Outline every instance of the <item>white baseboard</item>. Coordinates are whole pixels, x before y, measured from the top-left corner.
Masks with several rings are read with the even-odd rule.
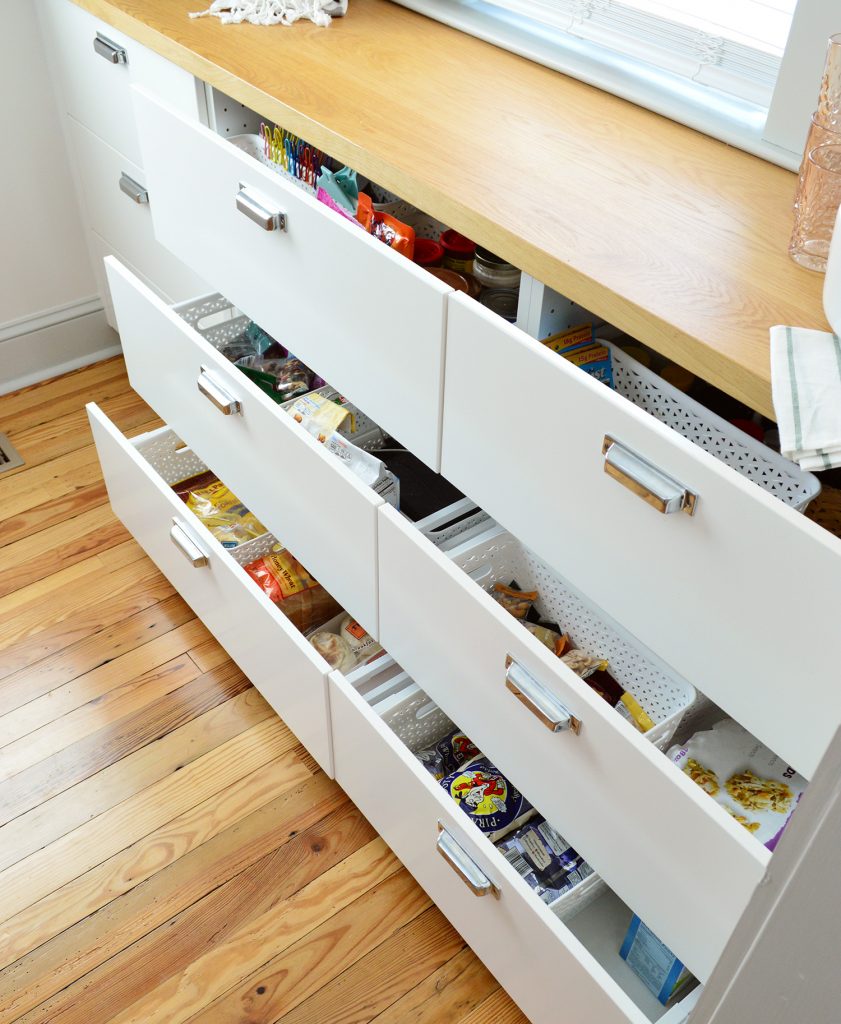
[[[82,300],[57,309],[44,311],[18,321],[0,326],[0,394],[4,394],[118,354],[121,350],[118,336],[106,322],[99,298]]]

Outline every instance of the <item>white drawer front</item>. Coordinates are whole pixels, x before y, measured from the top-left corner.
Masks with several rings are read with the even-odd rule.
[[[93,403],[87,409],[111,504],[115,513],[226,650],[328,774],[332,774],[327,688],[328,666],[282,613],[266,598],[225,550],[219,545],[136,450]],[[208,558],[209,565],[195,569],[173,543],[169,533],[174,520],[183,525]]]
[[[149,203],[137,203],[120,189],[121,175],[125,174],[144,187],[146,180],[144,172],[80,124],[70,121],[70,132],[90,228],[121,254],[163,293],[178,301],[209,291],[205,282],[157,242],[154,236]]]
[[[199,116],[199,95],[195,79],[187,72],[154,53],[121,32],[94,17],[69,0],[40,0],[42,20],[48,33],[50,63],[57,71],[65,110],[118,150],[136,165],[142,164],[130,94],[131,82],[142,82],[166,98],[169,103],[194,119]],[[113,63],[93,48],[98,31],[125,52],[125,63]]]
[[[383,500],[362,483],[192,328],[114,259],[107,259],[106,268],[131,385],[196,452],[323,585],[374,636],[377,632],[377,510]],[[240,414],[224,415],[196,386],[203,369],[242,405]]]
[[[442,473],[675,669],[807,777],[811,774],[841,721],[841,692],[827,666],[824,645],[817,638],[833,636],[836,609],[841,606],[841,542],[598,382],[475,303],[457,296],[449,305]],[[695,514],[661,514],[604,472],[602,445],[605,434],[615,438],[700,496]],[[475,396],[480,394],[483,413],[478,414]]]
[[[557,659],[447,557],[432,546],[392,508],[380,511],[380,640],[393,657],[587,859],[617,893],[703,980],[707,977],[761,876],[769,855],[765,849]],[[505,687],[506,655],[510,655],[582,723],[580,733],[551,731]],[[707,884],[711,864],[715,864],[715,885]]]
[[[189,122],[144,91],[135,89],[135,107],[152,201],[152,213],[157,239],[215,286],[262,326],[434,469],[439,461],[446,286],[354,225],[347,222],[209,130]],[[266,231],[238,211],[235,197],[243,185],[254,191],[264,206],[286,214],[287,230]]]
[[[558,919],[528,891],[524,882],[492,850],[476,829],[339,673],[330,676],[330,697],[336,779],[493,974],[535,1024],[556,1024],[561,1017],[568,1024],[644,1024],[643,1015]],[[436,850],[439,821],[500,891],[500,898],[475,896]]]

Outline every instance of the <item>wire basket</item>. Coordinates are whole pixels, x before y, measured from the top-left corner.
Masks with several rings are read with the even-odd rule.
[[[592,655],[607,658],[611,675],[634,697],[656,724],[644,736],[660,750],[667,747],[683,717],[696,701],[696,689],[654,655],[641,647],[619,624],[613,622],[516,539],[500,527],[496,527],[473,545],[467,545],[450,553],[454,562],[487,591],[497,582],[507,585],[514,579],[522,589],[539,591],[536,608],[543,619],[557,624],[571,639],[575,646]]]
[[[817,476],[805,471],[683,393],[610,342],[602,342],[612,351],[614,384],[617,392],[713,456],[790,506],[802,512],[819,493],[821,486]]]

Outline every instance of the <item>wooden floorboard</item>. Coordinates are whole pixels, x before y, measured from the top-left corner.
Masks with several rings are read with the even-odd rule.
[[[0,1024],[444,1024],[526,1024],[522,1015],[336,784],[327,778],[110,511],[83,406],[94,400],[129,437],[161,424],[129,386],[122,360],[118,357],[0,398],[0,429],[10,435],[26,464],[0,476]]]

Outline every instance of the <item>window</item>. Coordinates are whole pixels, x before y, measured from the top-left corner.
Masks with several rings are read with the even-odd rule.
[[[792,169],[797,167],[810,116],[815,105],[828,35],[841,30],[841,4],[833,0],[665,0],[397,0],[413,9],[611,92]]]

